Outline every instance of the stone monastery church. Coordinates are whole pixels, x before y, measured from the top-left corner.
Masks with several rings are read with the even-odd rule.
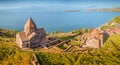
[[[56,42],[56,40],[52,41],[54,40],[49,40],[49,37],[47,40],[46,35],[46,30],[45,32],[44,28],[37,28],[37,27],[33,20],[31,19],[33,18],[29,18],[24,27],[24,31],[20,32],[17,34],[16,35],[16,42],[20,48],[35,48],[41,46],[43,47],[50,46],[50,45],[58,43],[60,41],[59,38]],[[85,42],[83,42],[82,46],[79,47],[83,47],[96,48],[98,48],[102,47],[104,42],[103,41],[103,37],[104,37],[103,33],[99,33],[101,32],[97,29],[92,29],[94,30],[90,33],[86,33],[81,36],[81,39]]]
[[[45,42],[46,38],[46,30],[45,32],[44,28],[38,28],[37,30],[37,27],[33,20],[31,19],[33,18],[29,18],[27,22],[24,27],[24,31],[17,34],[16,37],[16,42],[20,48],[31,48],[38,47],[40,44]]]

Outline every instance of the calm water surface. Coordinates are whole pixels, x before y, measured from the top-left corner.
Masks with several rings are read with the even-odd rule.
[[[61,11],[57,12],[53,11],[52,13],[51,11],[49,12],[50,11],[44,12],[20,12],[8,11],[8,12],[0,14],[0,28],[2,28],[13,29],[22,31],[23,29],[23,27],[29,17],[33,17],[32,18],[36,24],[38,28],[40,27],[44,27],[47,32],[49,32],[57,30],[61,30],[65,32],[67,32],[75,29],[79,29],[84,27],[85,28],[92,28],[99,27],[99,26],[104,24],[108,22],[108,21],[112,19],[116,16],[120,16],[120,12],[65,12],[63,11],[59,12]],[[1,10],[0,12],[2,12]]]

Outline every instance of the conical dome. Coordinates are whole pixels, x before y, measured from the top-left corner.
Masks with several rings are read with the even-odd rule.
[[[24,27],[24,31],[26,34],[27,35],[28,35],[36,30],[36,25],[32,19],[31,17],[30,17]]]
[[[36,27],[36,24],[34,22],[31,17],[30,17],[25,25],[26,26],[32,27]]]

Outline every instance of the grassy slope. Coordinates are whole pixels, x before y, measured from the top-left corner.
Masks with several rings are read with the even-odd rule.
[[[38,58],[40,63],[42,64],[40,65],[99,65],[97,64],[104,65],[116,65],[120,64],[120,50],[118,50],[111,44],[110,40],[112,40],[120,49],[120,41],[119,43],[120,39],[120,34],[116,34],[116,35],[109,37],[107,41],[105,43],[104,47],[100,49],[94,50],[96,49],[90,49],[89,52],[73,53],[37,53]]]
[[[26,52],[22,51],[19,50],[17,44],[13,41],[15,41],[15,33],[16,35],[17,31],[12,31],[4,29],[0,29],[1,30],[0,33],[1,31],[0,35],[1,33],[0,38],[0,65],[29,65],[31,60],[30,56],[31,56],[30,52]]]
[[[112,40],[117,47],[118,48],[120,48],[120,34],[116,34],[116,35],[109,37],[107,41],[105,42],[105,46],[102,48],[97,50],[93,49],[90,49],[89,52],[73,53],[37,53],[38,58],[40,63],[42,64],[40,65],[98,65],[96,64],[105,65],[116,65],[120,64],[120,50],[116,49],[116,47],[115,47],[111,44],[110,40]],[[29,65],[31,60],[31,53],[29,52],[24,52],[19,50],[17,45],[16,44],[15,42],[14,44],[15,38],[15,33],[16,35],[17,31],[12,31],[4,29],[0,29],[0,64],[3,65]],[[59,34],[55,34],[51,35],[54,37],[58,37],[60,39],[64,40],[75,39],[75,38],[71,36],[70,37],[68,33],[63,33]],[[103,26],[102,29],[111,28],[115,27],[114,25],[110,26],[112,21],[113,22],[120,24],[119,23],[120,17],[118,17],[120,16],[116,17],[111,21],[108,24],[108,25]],[[82,30],[77,30],[71,32],[73,33],[83,33],[87,31],[84,29],[80,29]],[[68,44],[78,45],[82,43],[72,41]],[[89,29],[88,32],[90,31]]]
[[[91,49],[87,52],[75,53],[37,53],[38,58],[40,63],[42,64],[40,65],[99,65],[97,64],[102,65],[119,65],[120,63],[120,49],[119,51],[120,47],[120,34],[115,34],[117,35],[114,35],[110,37],[105,41],[104,45],[105,46],[101,48],[96,50],[95,49]],[[110,23],[109,21],[108,24],[101,27],[101,29],[108,29],[116,27],[116,25],[119,25],[120,23],[120,16],[115,17],[112,21],[111,19]],[[69,34],[67,37],[67,33],[65,34],[57,34],[53,35],[55,34],[51,35],[53,36],[63,40],[74,39],[75,41],[75,38],[73,37],[69,37]],[[79,45],[82,43],[73,41],[68,44]],[[78,30],[76,30],[71,33],[81,33],[81,29],[80,31]],[[111,43],[111,39],[113,41],[114,45]],[[114,23],[118,23],[114,25],[111,24]],[[115,44],[117,47],[117,48],[114,46]],[[86,29],[82,30],[82,31],[86,31],[84,30]]]
[[[73,53],[37,53],[38,58],[40,63],[42,64],[40,65],[82,65],[80,64],[89,65],[94,65],[98,64],[109,65],[116,65],[120,64],[120,50],[116,49],[111,43],[110,40],[112,40],[119,49],[120,47],[120,34],[116,34],[116,35],[109,37],[105,43],[105,46],[102,48],[97,50],[93,49],[90,49],[89,52]],[[3,65],[29,65],[31,60],[31,53],[29,52],[24,52],[19,50],[17,45],[16,44],[15,42],[14,44],[15,38],[13,37],[10,38],[6,36],[0,36],[0,64]]]
[[[114,28],[119,25],[120,25],[120,16],[117,16],[115,17],[106,24],[102,26],[101,27],[102,30]]]

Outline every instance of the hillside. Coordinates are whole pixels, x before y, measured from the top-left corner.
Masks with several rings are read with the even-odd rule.
[[[117,16],[115,17],[107,23],[103,25],[100,27],[102,30],[114,28],[120,26],[120,16]]]
[[[37,57],[38,61],[40,64],[41,65],[119,65],[120,63],[120,34],[118,33],[115,34],[108,37],[104,42],[104,46],[98,49],[88,48],[84,50],[77,52],[74,51],[77,50],[78,50],[82,44],[81,34],[82,35],[86,33],[90,33],[92,29],[88,29],[82,28],[80,29],[65,33],[56,31],[46,35],[48,39],[49,37],[54,40],[54,39],[58,39],[62,41],[62,42],[55,45],[54,45],[48,49],[42,48],[37,48],[32,50],[23,50],[19,49],[19,48],[15,42],[15,35],[19,32],[14,30],[0,29],[0,65],[31,65],[31,63],[33,59],[33,53],[35,53]],[[120,24],[120,16],[118,16],[114,18],[114,19],[110,21],[106,24],[102,26],[101,25],[101,30],[103,30],[115,28],[119,26]],[[74,47],[70,52],[65,50],[70,47]]]
[[[49,51],[50,52],[37,52],[36,54],[38,58],[40,64],[43,65],[49,65],[47,64],[52,65],[119,65],[120,63],[120,41],[119,43],[120,38],[120,34],[115,34],[111,36],[108,37],[104,43],[104,46],[102,48],[98,49],[87,49],[87,51],[85,50],[81,52],[73,52],[73,50],[77,50],[78,49],[77,47],[79,47],[82,43],[80,37],[81,37],[80,35],[86,33],[92,32],[91,31],[91,29],[87,29],[83,28],[79,30],[75,30],[71,32],[65,33],[61,33],[61,32],[49,34],[48,37],[57,38],[58,38],[65,41],[69,40],[73,40],[69,42],[59,46],[56,47],[58,48],[54,47],[53,47],[52,51],[50,48]],[[71,49],[71,52],[63,52],[59,53],[58,50],[55,50],[59,48],[60,49],[65,50],[68,46],[73,45],[74,45],[75,47],[72,51]],[[118,16],[116,17],[112,20],[110,21],[115,22],[117,22],[118,25],[120,23],[118,23],[120,20],[119,21],[119,16]],[[77,33],[81,34],[79,35],[74,37],[74,34],[79,34]],[[106,29],[108,28],[103,28]]]
[[[78,52],[67,52],[69,53],[63,52],[59,53],[43,52],[38,52],[36,53],[39,61],[41,65],[49,65],[47,64],[52,65],[116,65],[120,64],[120,41],[119,43],[120,38],[120,34],[116,34],[114,35],[109,37],[105,42],[103,47],[99,49],[88,49],[88,51]],[[72,37],[69,38],[63,38],[64,36],[62,38],[62,39],[66,40],[71,39],[74,41],[67,43],[70,44],[75,45],[79,45],[82,43],[78,42],[75,42],[75,38],[74,37],[70,38]],[[57,34],[54,35],[59,38],[60,37],[61,37],[59,32],[57,36]],[[58,48],[64,49],[65,47],[63,44],[62,48],[60,47]],[[66,32],[65,36],[67,34]],[[66,36],[68,37],[70,35]],[[63,35],[62,33],[60,34]]]
[[[30,58],[31,54],[32,53],[28,52],[22,51],[20,50],[15,42],[15,36],[18,31],[4,29],[0,29],[0,65],[30,65],[31,57]]]

